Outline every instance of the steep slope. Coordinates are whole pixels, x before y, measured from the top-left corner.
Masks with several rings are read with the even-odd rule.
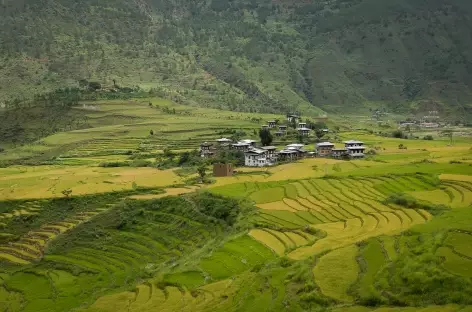
[[[471,22],[472,5],[463,0],[405,1],[344,0],[324,1],[215,0],[203,2],[184,0],[85,1],[61,0],[4,0],[0,12],[0,26],[4,30],[0,35],[0,55],[4,57],[0,74],[0,99],[26,96],[63,85],[72,85],[82,78],[111,83],[114,78],[120,84],[154,87],[159,94],[184,103],[246,111],[285,111],[298,109],[315,114],[325,111],[344,111],[370,107],[379,101],[398,111],[408,111],[422,108],[421,100],[431,100],[444,115],[470,115],[472,52]]]

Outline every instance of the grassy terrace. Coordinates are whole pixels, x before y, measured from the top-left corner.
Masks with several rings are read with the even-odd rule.
[[[263,121],[284,116],[235,113],[178,105],[162,100],[147,100],[93,102],[77,108],[88,117],[88,128],[54,134],[30,145],[6,147],[0,161],[15,161],[13,165],[0,168],[0,311],[48,311],[112,312],[143,311],[324,311],[355,312],[378,311],[468,312],[472,304],[472,153],[470,136],[456,136],[451,145],[448,139],[437,136],[434,141],[397,139],[377,136],[366,131],[354,131],[335,120],[328,123],[341,129],[328,138],[337,144],[352,138],[361,140],[377,153],[363,160],[350,161],[314,158],[263,169],[240,168],[234,177],[214,178],[212,185],[187,181],[196,173],[182,174],[180,168],[161,170],[154,167],[100,167],[104,162],[130,162],[136,159],[153,160],[165,150],[180,152],[195,149],[202,142],[229,135],[224,129],[238,129],[252,137]],[[360,125],[376,127],[367,120]],[[408,149],[398,149],[403,143]]]

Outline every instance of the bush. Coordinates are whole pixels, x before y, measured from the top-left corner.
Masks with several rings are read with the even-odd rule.
[[[127,162],[103,162],[99,164],[99,167],[109,168],[114,167],[128,167],[131,165]]]
[[[404,134],[401,130],[396,130],[392,132],[392,137],[396,138],[407,139],[408,137],[408,136]]]
[[[423,137],[423,140],[433,140],[433,136],[431,135],[427,135]]]

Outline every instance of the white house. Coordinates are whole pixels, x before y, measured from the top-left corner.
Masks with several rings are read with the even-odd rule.
[[[343,142],[345,143],[345,147],[349,156],[352,158],[363,158],[365,149],[364,142],[360,141],[352,140],[351,140]]]
[[[261,149],[255,148],[253,148],[245,152],[245,166],[254,167],[260,167],[267,166],[272,164],[269,157],[268,152],[269,151]]]

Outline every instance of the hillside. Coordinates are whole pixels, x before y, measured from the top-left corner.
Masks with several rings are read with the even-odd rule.
[[[350,0],[289,2],[285,0],[273,1],[214,0],[205,2],[182,0],[163,1],[157,0],[110,0],[106,1],[86,0],[79,3],[71,0],[3,0],[0,12],[0,59],[0,100],[9,105],[14,98],[30,98],[34,94],[59,87],[76,85],[79,79],[96,80],[103,84],[138,85],[145,89],[154,88],[157,94],[185,104],[244,111],[275,112],[299,110],[316,115],[325,112],[351,112],[384,106],[395,112],[411,112],[430,109],[423,103],[430,103],[445,116],[466,119],[471,114],[472,54],[471,20],[472,4],[461,0],[408,1]]]

